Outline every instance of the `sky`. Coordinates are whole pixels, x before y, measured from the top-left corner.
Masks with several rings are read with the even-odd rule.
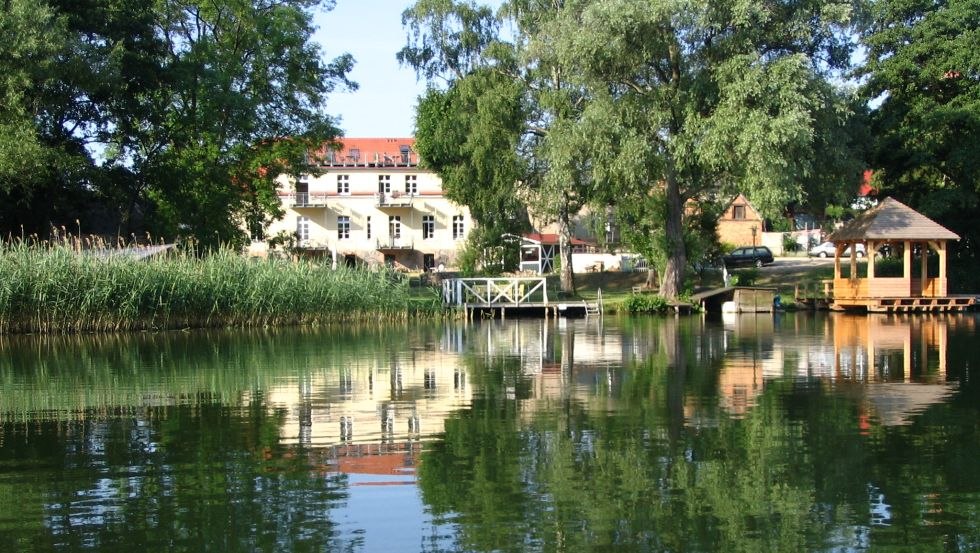
[[[356,92],[336,91],[328,97],[328,112],[341,118],[340,125],[347,137],[406,137],[414,135],[414,112],[418,97],[425,91],[425,83],[416,79],[414,69],[400,66],[394,55],[405,45],[407,33],[401,26],[401,14],[412,2],[408,0],[336,0],[336,7],[331,11],[315,13],[314,22],[318,28],[313,39],[320,44],[326,59],[330,60],[346,52],[352,54],[356,62],[349,77],[360,85]]]

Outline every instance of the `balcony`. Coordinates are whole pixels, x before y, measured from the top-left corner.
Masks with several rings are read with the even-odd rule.
[[[414,249],[414,242],[411,238],[389,237],[377,239],[377,245],[376,250],[381,251],[406,250],[410,250]]]
[[[293,206],[296,207],[327,207],[327,193],[305,193],[296,193],[291,195],[294,201]]]
[[[380,209],[391,208],[412,208],[416,196],[413,194],[406,194],[395,191],[390,193],[378,193],[376,196],[376,207]]]

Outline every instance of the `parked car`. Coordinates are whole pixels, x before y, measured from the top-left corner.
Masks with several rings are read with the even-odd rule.
[[[723,257],[723,261],[726,267],[749,266],[753,265],[757,267],[761,267],[765,264],[773,263],[774,259],[772,252],[767,246],[755,246],[751,247],[739,247]]]
[[[823,258],[835,256],[835,243],[827,241],[829,242],[824,242],[812,248],[808,251],[808,255],[812,257],[819,257]],[[858,243],[856,246],[856,255],[859,259],[865,257],[866,251],[863,244]],[[843,257],[850,257],[851,253],[849,246],[842,254]]]

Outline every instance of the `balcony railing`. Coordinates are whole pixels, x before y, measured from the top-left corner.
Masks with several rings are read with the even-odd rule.
[[[386,238],[377,238],[377,250],[407,250],[414,249],[414,242],[411,238],[386,237]]]
[[[378,193],[376,197],[377,199],[377,207],[382,208],[400,208],[411,207],[415,198],[415,194],[407,194],[396,192],[389,193]]]
[[[322,165],[329,166],[356,167],[413,167],[419,164],[419,156],[413,152],[360,152],[356,153],[350,152],[345,153],[329,152],[322,155],[318,160]]]
[[[328,193],[296,193],[286,197],[288,198],[291,196],[294,201],[294,207],[312,207],[325,206],[327,202]]]

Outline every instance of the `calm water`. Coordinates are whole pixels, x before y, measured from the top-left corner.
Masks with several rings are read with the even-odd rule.
[[[0,337],[0,551],[585,551],[599,549],[669,551],[972,551],[980,549],[980,348],[974,315],[912,318],[791,315],[711,321],[695,317],[543,322],[534,320],[342,330],[157,334],[60,338]]]

